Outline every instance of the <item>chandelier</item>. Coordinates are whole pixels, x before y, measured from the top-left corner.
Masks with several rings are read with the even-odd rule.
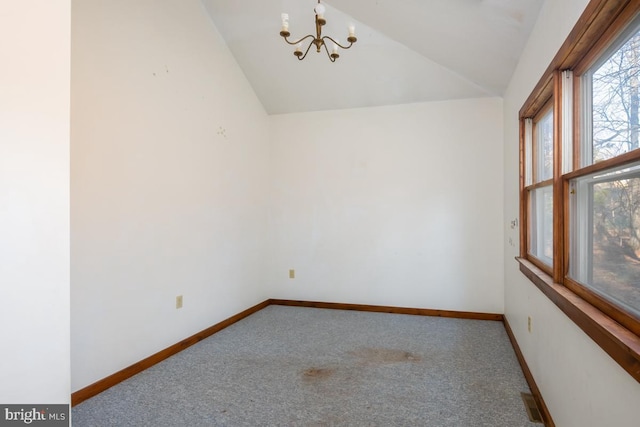
[[[289,16],[285,13],[281,14],[282,22],[282,27],[280,34],[288,44],[296,46],[294,53],[298,60],[304,60],[312,45],[315,45],[318,54],[323,47],[332,63],[339,57],[338,48],[348,49],[358,40],[355,36],[355,28],[353,24],[348,25],[348,30],[349,34],[347,38],[349,45],[344,46],[334,39],[328,36],[322,36],[322,28],[326,23],[326,19],[324,18],[325,6],[318,0],[318,3],[314,9],[315,15],[315,19],[316,35],[309,34],[293,42],[288,39],[290,35],[289,28]],[[304,53],[302,50],[302,42],[311,39]],[[327,46],[327,39],[333,43],[331,54]]]

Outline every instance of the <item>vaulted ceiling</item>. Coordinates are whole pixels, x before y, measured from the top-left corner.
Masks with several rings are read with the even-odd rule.
[[[268,113],[273,114],[377,106],[452,99],[501,96],[504,92],[544,0],[333,0],[323,1],[327,23],[323,28],[323,35],[328,35],[346,44],[348,24],[354,24],[358,41],[350,50],[340,50],[340,58],[334,63],[330,62],[325,52],[317,53],[313,47],[305,59],[299,62],[293,54],[294,47],[287,44],[279,35],[281,27],[281,13],[287,12],[292,40],[315,32],[314,11],[318,0],[202,0],[207,11]]]

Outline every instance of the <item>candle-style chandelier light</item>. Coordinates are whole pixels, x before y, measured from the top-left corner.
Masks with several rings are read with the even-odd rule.
[[[348,30],[349,34],[347,38],[349,45],[345,46],[341,45],[338,41],[328,36],[322,36],[322,27],[327,23],[324,17],[325,7],[319,0],[314,9],[315,17],[316,35],[309,34],[293,42],[288,39],[290,35],[289,28],[289,17],[287,13],[282,13],[282,27],[280,34],[288,44],[296,46],[294,54],[299,60],[304,60],[312,45],[315,45],[318,53],[324,48],[330,60],[334,63],[338,57],[339,59],[338,48],[348,49],[358,40],[355,36],[355,28],[353,24],[348,25]],[[302,43],[307,39],[311,39],[304,53],[302,51]],[[332,41],[333,45],[331,53],[329,51],[326,40]]]

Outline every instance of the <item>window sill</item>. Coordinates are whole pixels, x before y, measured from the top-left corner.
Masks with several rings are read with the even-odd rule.
[[[528,278],[557,306],[579,327],[637,381],[640,382],[640,337],[631,332],[562,285],[553,282],[551,277],[528,260],[517,257],[516,259],[520,265],[520,271]]]

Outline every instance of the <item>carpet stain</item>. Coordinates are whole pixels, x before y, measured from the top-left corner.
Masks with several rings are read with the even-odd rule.
[[[383,364],[409,362],[419,362],[422,360],[420,356],[410,352],[402,350],[382,348],[362,348],[350,352],[349,354],[359,359],[362,363],[369,364]]]
[[[313,368],[306,369],[303,373],[303,379],[311,381],[316,380],[320,380],[325,379],[331,377],[335,373],[335,369],[331,368],[317,368],[313,367]]]

